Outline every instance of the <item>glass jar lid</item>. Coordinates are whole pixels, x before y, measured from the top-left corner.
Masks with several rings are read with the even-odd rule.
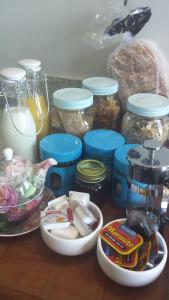
[[[20,68],[5,68],[0,71],[1,79],[1,80],[6,81],[18,81],[25,80],[26,73],[25,70],[24,70]]]
[[[21,67],[22,67],[27,71],[31,70],[32,71],[36,71],[36,72],[41,70],[41,62],[39,60],[31,59],[21,59],[23,60],[19,60],[18,63]]]
[[[91,91],[93,94],[94,95],[108,95],[115,94],[118,90],[118,82],[115,80],[111,78],[107,77],[92,77],[90,78],[84,79],[82,82],[82,87],[87,89]]]
[[[83,181],[86,182],[91,183],[95,183],[103,181],[106,178],[107,174],[107,170],[105,165],[99,161],[90,159],[88,160],[83,160],[78,163],[77,168],[77,177]]]
[[[65,88],[55,91],[53,94],[53,104],[58,108],[68,110],[76,110],[83,109],[89,107],[93,104],[93,94],[89,91],[85,89],[77,88]]]
[[[136,94],[129,97],[128,99],[127,106],[127,110],[132,113],[136,115],[148,117],[158,117],[167,115],[169,112],[169,99],[163,96],[157,94],[145,93],[139,93],[141,94]]]

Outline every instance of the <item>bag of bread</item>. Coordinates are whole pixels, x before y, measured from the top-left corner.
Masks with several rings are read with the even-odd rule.
[[[114,50],[108,59],[107,66],[107,72],[108,76],[113,78],[118,81],[119,87],[118,95],[121,101],[124,113],[126,110],[127,100],[129,96],[137,93],[148,92],[160,94],[164,96],[169,97],[169,66],[168,62],[161,51],[158,45],[154,42],[150,40],[146,39],[132,39],[124,42]]]

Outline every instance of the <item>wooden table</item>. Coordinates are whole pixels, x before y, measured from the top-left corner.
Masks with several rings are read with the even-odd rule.
[[[55,253],[46,246],[42,240],[39,229],[24,236],[9,238],[0,238],[0,300],[16,299],[17,300],[41,300],[39,299],[60,300],[135,300],[139,299],[144,300],[169,300],[169,259],[162,274],[155,282],[148,286],[140,288],[129,288],[120,286],[109,279],[101,270],[97,262],[96,253],[96,248],[86,254],[75,257],[66,257]],[[105,223],[115,218],[123,216],[123,212],[114,207],[111,203],[107,203],[103,210],[104,218]],[[169,247],[169,228],[165,228],[164,236]]]

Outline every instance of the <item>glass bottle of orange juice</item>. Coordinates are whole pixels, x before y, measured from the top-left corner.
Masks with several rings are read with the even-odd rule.
[[[46,76],[41,74],[41,63],[39,60],[29,59],[23,59],[19,61],[18,62],[18,63],[26,72],[27,81],[29,86],[29,95],[27,98],[27,104],[31,112],[35,122],[37,135],[39,142],[42,138],[50,133],[50,124],[49,105],[48,92]]]

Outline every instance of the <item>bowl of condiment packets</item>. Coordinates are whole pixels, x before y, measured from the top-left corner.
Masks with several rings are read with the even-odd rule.
[[[98,262],[100,266],[103,271],[109,278],[118,283],[125,286],[136,287],[147,285],[149,284],[158,278],[162,272],[165,266],[168,254],[167,247],[166,243],[162,236],[159,232],[155,232],[152,234],[150,239],[146,240],[139,234],[137,233],[125,224],[126,219],[118,219],[111,222],[107,224],[100,230],[98,239],[97,244],[97,256]]]
[[[98,234],[103,225],[103,217],[101,211],[95,204],[90,201],[90,197],[88,193],[83,193],[72,191],[69,192],[69,198],[65,195],[48,202],[48,205],[45,210],[41,212],[41,218],[40,225],[42,238],[48,247],[54,251],[60,254],[69,256],[73,256],[82,254],[90,250],[95,246],[97,242]]]

